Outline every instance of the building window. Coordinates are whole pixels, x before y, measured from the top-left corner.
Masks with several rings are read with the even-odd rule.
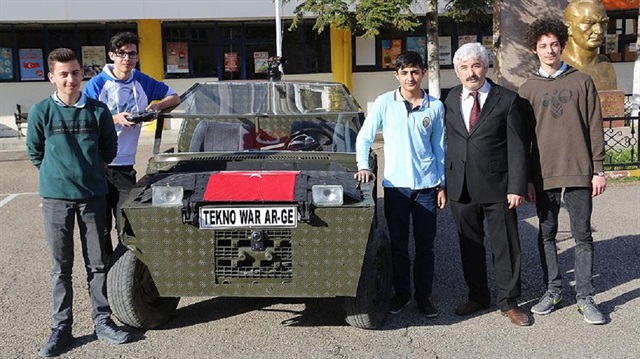
[[[294,31],[287,31],[292,22],[288,21],[283,24],[283,56],[288,60],[284,67],[285,73],[290,74],[317,73],[331,73],[331,55],[330,32],[328,28],[320,33],[313,29],[314,22],[310,21],[305,21]]]
[[[51,50],[62,47],[70,48],[79,53],[80,53],[79,43],[77,33],[77,26],[74,24],[48,24],[45,28],[45,44],[47,44],[48,51],[45,51],[46,57]]]
[[[193,68],[193,64],[190,46],[191,34],[190,28],[188,22],[170,22],[163,26],[162,31],[163,44],[164,48],[163,54],[164,64],[164,78],[177,78],[190,77],[190,73]]]
[[[217,22],[202,22],[163,22],[163,41],[165,48],[165,74],[167,78],[192,77],[217,77],[221,80],[228,79],[266,79],[266,60],[276,55],[275,21]],[[318,34],[312,28],[313,22],[305,22],[294,31],[287,31],[291,21],[285,21],[282,26],[283,32],[282,40],[283,54],[287,61],[284,67],[285,74],[293,74],[331,72],[330,40],[328,31]],[[176,42],[184,42],[183,48],[188,49],[189,66],[187,72],[173,72],[175,59],[174,48]]]
[[[13,25],[8,25],[0,24],[0,82],[16,81],[18,68],[16,63],[17,57],[14,39]]]
[[[426,64],[426,31],[425,18],[420,18],[422,25],[410,32],[401,32],[394,29],[385,29],[380,31],[380,35],[376,36],[374,40],[359,37],[359,33],[355,33],[353,42],[355,58],[354,71],[361,72],[392,70],[395,59],[401,51],[412,50],[421,53]],[[453,68],[452,61],[453,54],[463,44],[469,42],[479,42],[492,51],[493,45],[491,15],[488,15],[484,22],[472,23],[457,23],[446,17],[439,17],[439,38],[440,68],[449,69]]]
[[[608,11],[609,23],[603,44],[600,49],[600,53],[605,55],[613,62],[632,62],[636,60],[636,51],[638,51],[637,37],[638,31],[638,10],[632,11]]]
[[[46,74],[49,70],[46,61],[48,55],[54,48],[65,47],[70,48],[77,52],[80,62],[83,63],[83,50],[91,46],[103,46],[106,54],[106,47],[111,36],[122,31],[129,31],[136,32],[136,24],[129,22],[118,22],[114,23],[83,23],[37,24],[0,24],[0,57],[4,64],[0,71],[0,81],[46,81]],[[97,64],[105,63],[106,55],[103,60],[95,58]]]

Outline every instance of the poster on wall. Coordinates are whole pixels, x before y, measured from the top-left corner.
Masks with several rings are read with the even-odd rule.
[[[458,47],[459,47],[467,43],[477,42],[477,35],[461,35],[459,36],[458,37]]]
[[[451,37],[438,37],[439,47],[439,65],[452,65],[451,41]]]
[[[406,50],[410,51],[414,51],[420,54],[424,63],[426,63],[426,39],[425,35],[420,37],[407,37],[407,46]]]
[[[22,81],[44,80],[44,75],[43,56],[42,49],[19,49],[20,76]]]
[[[167,73],[189,73],[188,42],[167,42],[166,45]]]
[[[605,51],[607,54],[612,53],[617,53],[619,52],[618,47],[618,34],[606,34],[605,41],[605,45],[606,51]]]
[[[13,65],[12,48],[4,48],[0,47],[0,79],[13,79]]]
[[[90,78],[95,76],[99,74],[102,70],[105,64],[105,46],[82,46],[82,60],[83,64],[84,78]]]
[[[366,38],[357,36],[355,39],[356,51],[356,66],[376,66],[376,47],[375,38]]]
[[[402,39],[382,39],[382,68],[393,68],[395,67],[394,63],[396,59],[402,51]]]
[[[493,66],[494,61],[493,44],[493,36],[483,36],[482,39],[482,44],[487,50],[489,54],[489,64]]]
[[[254,66],[255,72],[256,74],[261,73],[266,73],[268,69],[268,63],[269,53],[267,52],[255,52],[253,53],[254,59]]]
[[[238,72],[238,55],[235,51],[230,53],[225,53],[224,56],[224,64],[225,72]]]

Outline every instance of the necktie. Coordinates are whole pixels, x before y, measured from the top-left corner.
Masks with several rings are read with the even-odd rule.
[[[479,95],[478,91],[474,91],[469,94],[472,96],[474,100],[472,108],[470,113],[469,120],[469,131],[470,133],[473,127],[476,123],[479,117],[480,113],[480,106],[478,97]]]

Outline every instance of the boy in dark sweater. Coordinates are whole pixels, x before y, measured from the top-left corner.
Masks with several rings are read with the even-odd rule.
[[[535,201],[539,220],[538,246],[542,264],[543,276],[547,291],[531,311],[537,315],[549,314],[561,300],[562,280],[557,258],[556,237],[558,229],[558,215],[564,189],[564,201],[570,217],[572,235],[576,242],[575,253],[575,273],[577,306],[585,321],[591,324],[604,324],[605,319],[593,300],[594,291],[593,280],[594,247],[591,226],[592,202],[594,197],[603,193],[606,187],[606,181],[603,170],[604,150],[604,138],[600,102],[593,80],[589,76],[562,62],[560,57],[568,37],[567,28],[559,19],[539,19],[531,24],[526,34],[527,47],[539,58],[540,68],[519,89],[519,95],[530,102],[535,116],[535,134],[532,149],[532,184],[527,195],[531,201]]]
[[[50,337],[38,354],[44,357],[55,356],[65,351],[72,339],[73,312],[72,270],[74,259],[74,223],[77,216],[90,296],[93,309],[92,314],[97,338],[118,344],[130,341],[130,335],[116,326],[111,319],[111,313],[106,294],[106,278],[108,267],[106,260],[104,234],[106,181],[104,167],[115,157],[117,150],[117,137],[109,110],[103,103],[88,98],[80,92],[80,85],[83,77],[82,68],[74,51],[64,48],[57,48],[50,53],[48,59],[50,82],[56,86],[56,90],[51,96],[35,105],[29,112],[26,144],[29,158],[39,170],[39,193],[41,197],[45,231],[52,258],[53,325]]]

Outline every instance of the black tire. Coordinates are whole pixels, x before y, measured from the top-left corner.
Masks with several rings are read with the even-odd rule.
[[[179,297],[160,297],[146,265],[139,260],[131,251],[127,250],[118,256],[109,271],[107,281],[107,290],[110,307],[118,320],[127,325],[138,328],[150,329],[163,324],[169,319],[174,312],[180,299]]]
[[[381,231],[372,231],[366,251],[360,276],[357,292],[355,297],[345,297],[344,304],[346,315],[346,321],[352,326],[364,329],[376,329],[383,325],[387,316],[392,294],[392,279],[391,252],[389,242],[386,235]]]

